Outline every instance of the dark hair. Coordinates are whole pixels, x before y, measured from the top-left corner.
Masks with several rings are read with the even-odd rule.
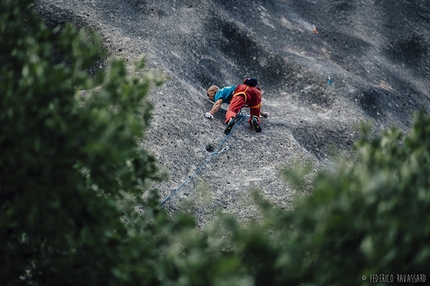
[[[246,78],[244,81],[245,84],[249,86],[254,87],[258,85],[259,83],[257,79],[255,78]]]

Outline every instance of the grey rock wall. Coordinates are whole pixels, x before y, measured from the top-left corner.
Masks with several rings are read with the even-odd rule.
[[[152,124],[144,146],[156,155],[162,168],[170,173],[169,180],[156,186],[162,198],[166,197],[193,173],[210,156],[206,150],[218,145],[223,139],[225,105],[212,121],[203,117],[203,113],[210,109],[211,105],[206,99],[205,91],[212,83],[221,86],[238,84],[246,77],[253,76],[259,78],[263,92],[263,110],[269,112],[270,117],[262,120],[263,132],[255,134],[246,121],[241,123],[226,142],[230,149],[214,157],[202,172],[172,197],[163,207],[171,211],[187,208],[196,213],[202,223],[210,219],[216,209],[234,213],[245,219],[251,218],[256,211],[249,202],[251,188],[259,189],[262,195],[281,207],[289,207],[294,190],[283,181],[280,175],[281,168],[295,161],[312,161],[319,165],[327,165],[332,150],[349,151],[356,136],[355,126],[362,120],[371,120],[378,130],[394,126],[406,131],[411,124],[412,113],[419,109],[430,110],[429,78],[430,74],[430,3],[426,1],[389,1],[359,0],[337,1],[308,0],[250,1],[199,0],[195,1],[91,0],[37,0],[34,9],[52,28],[69,20],[80,27],[89,26],[100,32],[112,57],[122,57],[129,61],[144,55],[150,68],[159,69],[172,78],[162,87],[152,91],[150,97],[155,106]],[[326,83],[330,73],[334,84]]]

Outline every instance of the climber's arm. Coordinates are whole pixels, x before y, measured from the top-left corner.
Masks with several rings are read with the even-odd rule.
[[[204,115],[209,118],[210,116],[209,117],[208,113],[213,116],[214,114],[218,112],[220,108],[222,103],[223,103],[223,100],[222,99],[218,99],[214,104],[209,112],[208,112]]]
[[[222,99],[218,99],[214,104],[212,107],[212,108],[209,112],[213,115],[218,112],[220,108],[222,103],[223,103],[223,100]]]

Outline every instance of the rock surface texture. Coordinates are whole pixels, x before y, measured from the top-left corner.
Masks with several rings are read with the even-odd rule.
[[[283,180],[280,174],[283,167],[295,161],[312,161],[318,165],[327,165],[332,150],[348,151],[357,137],[356,126],[361,121],[372,121],[377,130],[396,126],[405,131],[411,126],[413,112],[419,109],[430,110],[430,2],[425,0],[405,1],[345,0],[341,1],[279,0],[256,1],[234,0],[122,0],[36,0],[34,10],[52,27],[73,21],[78,27],[91,27],[101,33],[110,56],[123,58],[129,61],[144,56],[149,67],[169,75],[170,79],[160,88],[151,90],[150,99],[154,104],[153,120],[144,146],[157,157],[161,167],[169,173],[169,180],[155,186],[163,200],[197,170],[224,138],[224,114],[228,107],[225,103],[212,121],[202,115],[212,107],[204,92],[211,85],[225,86],[241,83],[244,77],[258,77],[263,93],[263,110],[271,114],[268,119],[262,118],[262,133],[256,133],[250,128],[247,119],[237,126],[225,144],[230,149],[215,156],[195,178],[177,192],[164,206],[170,212],[186,208],[197,214],[200,224],[208,220],[217,209],[236,214],[245,219],[252,217],[254,212],[250,197],[251,189],[257,189],[266,198],[281,207],[288,208],[294,191]],[[327,84],[329,73],[333,84]]]

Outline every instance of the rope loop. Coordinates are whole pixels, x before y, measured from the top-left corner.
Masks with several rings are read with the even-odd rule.
[[[219,153],[221,153],[225,151],[228,151],[229,150],[229,146],[228,145],[222,149]]]

